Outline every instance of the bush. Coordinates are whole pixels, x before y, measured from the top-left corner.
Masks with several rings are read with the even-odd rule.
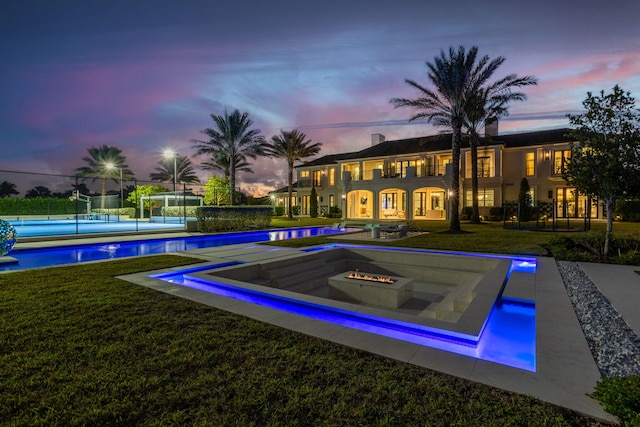
[[[601,379],[596,385],[595,390],[592,396],[601,402],[606,411],[618,417],[622,424],[626,426],[640,426],[640,387],[640,375],[636,375],[627,378],[617,377]]]
[[[578,236],[572,238],[567,236],[555,236],[549,240],[548,244],[553,256],[559,260],[597,262],[605,260],[603,256],[605,235],[603,230],[599,232],[591,232],[584,235]],[[640,264],[640,237],[633,235],[625,238],[613,238],[610,243],[610,257],[607,261],[619,264],[634,265]]]
[[[284,216],[285,214],[285,207],[283,206],[276,206],[274,209],[274,215],[277,216]]]
[[[614,212],[614,218],[619,216],[621,221],[634,222],[640,222],[640,200],[619,200],[616,204]]]
[[[310,217],[313,218],[317,218],[318,216],[318,200],[317,193],[314,186],[311,190],[310,201]]]
[[[292,214],[296,216],[300,214],[300,207],[298,206],[292,206]]]
[[[503,219],[503,208],[498,206],[494,207],[490,207],[490,220],[492,220],[499,221]]]
[[[6,216],[39,215],[54,215],[75,214],[76,210],[76,201],[65,198],[34,198],[24,199],[18,198],[4,197],[0,199],[0,215]],[[86,213],[86,204],[83,202],[78,202],[78,208],[79,212]]]
[[[128,216],[132,218],[136,216],[136,209],[132,207],[125,208],[102,209],[92,209],[92,212],[97,214],[116,215],[124,215]]]
[[[168,206],[161,208],[161,216],[172,217],[185,217],[185,207],[181,206]],[[199,206],[186,206],[186,216],[193,218],[197,216],[196,212]]]
[[[197,207],[196,216],[198,223],[198,230],[202,232],[241,231],[251,229],[259,229],[266,228],[270,225],[272,208],[270,207],[235,207]]]
[[[340,208],[336,206],[333,206],[329,208],[328,217],[331,218],[342,218],[342,212]]]

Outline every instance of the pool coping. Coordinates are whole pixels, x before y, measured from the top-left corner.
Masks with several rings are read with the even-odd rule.
[[[531,284],[532,288],[524,293],[532,296],[536,303],[536,360],[537,372],[531,372],[394,339],[271,309],[151,278],[148,272],[117,277],[133,283],[292,330],[448,374],[527,395],[592,416],[614,422],[615,417],[605,412],[596,400],[588,396],[601,376],[591,354],[553,258],[526,256],[536,259],[538,267]],[[180,255],[196,257],[210,263],[225,262],[230,260],[265,259],[291,255],[300,250],[288,248],[276,248],[257,244],[245,245],[180,252]],[[163,271],[178,271],[183,267]]]

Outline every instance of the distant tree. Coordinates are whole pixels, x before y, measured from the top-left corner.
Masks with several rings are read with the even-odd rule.
[[[531,219],[532,208],[533,202],[531,196],[530,190],[530,186],[526,177],[523,177],[521,180],[518,198],[519,212],[519,220],[525,222]]]
[[[296,129],[289,131],[281,130],[281,133],[272,137],[265,149],[271,156],[286,160],[288,168],[288,218],[293,219],[292,200],[292,193],[294,165],[295,162],[315,155],[319,153],[321,148],[321,143],[312,143],[305,134]]]
[[[577,115],[568,115],[571,124],[574,128],[571,132],[571,136],[577,143],[571,143],[571,156],[563,172],[563,178],[580,192],[603,203],[606,211],[607,222],[603,255],[608,257],[613,226],[613,216],[616,200],[623,197],[636,197],[640,195],[640,114],[635,105],[635,99],[616,84],[611,93],[606,94],[602,90],[598,96],[588,92],[583,104],[585,113]]]
[[[198,155],[210,155],[217,161],[223,160],[228,161],[228,171],[230,195],[233,204],[235,200],[236,171],[246,164],[247,157],[254,159],[258,156],[265,155],[264,148],[265,142],[258,129],[251,129],[253,123],[248,114],[235,109],[230,115],[226,110],[223,115],[210,115],[216,127],[205,129],[201,132],[208,136],[210,140],[194,140]]]
[[[177,170],[176,181],[180,183],[198,183],[199,179],[196,174],[190,159],[185,156],[176,155],[176,160],[175,165]],[[174,183],[174,159],[163,157],[159,162],[159,166],[155,168],[155,172],[150,174],[150,179],[154,181]]]
[[[318,198],[317,193],[315,187],[312,187],[310,197],[310,217],[313,218],[317,218],[318,216]]]
[[[137,185],[134,190],[130,192],[126,200],[131,203],[140,209],[148,209],[150,218],[151,216],[152,210],[160,205],[159,200],[145,199],[143,200],[144,206],[140,206],[140,201],[141,197],[159,193],[168,192],[169,190],[164,187],[160,185]]]
[[[84,179],[91,178],[93,182],[97,179],[101,179],[101,209],[104,209],[104,205],[106,192],[106,181],[110,179],[119,184],[122,170],[122,177],[128,179],[133,178],[133,172],[129,170],[126,161],[126,157],[122,155],[120,149],[112,146],[103,145],[98,147],[92,147],[88,149],[89,156],[81,158],[88,164],[75,170]]]
[[[25,193],[25,198],[36,198],[40,197],[41,198],[52,197],[52,193],[50,189],[44,186],[36,186]]]
[[[460,171],[460,146],[463,127],[465,123],[467,113],[470,109],[470,103],[478,103],[474,96],[478,90],[485,86],[501,62],[501,57],[491,62],[487,56],[482,57],[477,63],[478,49],[475,45],[468,51],[461,45],[456,51],[452,46],[447,53],[441,51],[439,56],[435,57],[432,63],[427,62],[428,73],[427,77],[434,89],[429,89],[409,79],[404,81],[418,91],[418,97],[414,99],[402,98],[390,99],[396,108],[403,107],[410,107],[417,111],[409,120],[426,119],[436,125],[451,129],[452,133],[452,162],[450,231],[457,232],[461,230],[459,213],[460,193],[459,183]]]
[[[217,176],[212,176],[204,186],[204,203],[208,205],[225,205],[230,204],[229,182],[228,178],[224,178]]]
[[[9,197],[13,195],[17,195],[20,193],[17,189],[16,184],[6,181],[3,181],[0,185],[0,197]]]

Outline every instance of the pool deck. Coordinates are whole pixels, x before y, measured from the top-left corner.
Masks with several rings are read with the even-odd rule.
[[[605,412],[597,401],[587,396],[593,389],[600,375],[572,306],[553,258],[537,257],[538,267],[535,275],[520,275],[508,284],[515,296],[536,300],[537,313],[536,319],[537,341],[537,372],[530,372],[340,326],[223,297],[149,278],[147,273],[126,276],[126,280],[164,292],[258,320],[405,362],[512,391],[525,394],[599,418],[615,422],[615,417]],[[640,275],[635,273],[640,267],[581,263],[579,264],[636,333],[640,335],[640,313],[637,309],[640,298]],[[298,253],[297,249],[275,247],[257,244],[242,244],[182,252],[178,254],[196,257],[208,262],[239,260],[247,262],[273,259]],[[124,237],[86,237],[78,239],[59,241],[19,242],[19,248],[49,247],[72,244],[84,244],[143,239],[142,235]],[[183,237],[199,233],[182,233],[151,234],[145,238]],[[351,235],[354,239],[367,240],[366,236]]]

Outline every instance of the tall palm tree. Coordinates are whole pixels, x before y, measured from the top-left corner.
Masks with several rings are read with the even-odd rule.
[[[218,170],[222,171],[225,179],[228,179],[230,176],[230,164],[229,157],[223,152],[219,151],[211,154],[211,158],[210,161],[202,162],[201,167],[206,170]],[[253,171],[250,167],[250,164],[246,161],[246,157],[236,164],[236,171],[239,171],[253,173]]]
[[[508,115],[508,104],[513,101],[526,101],[526,94],[519,92],[512,92],[513,88],[533,85],[537,85],[537,79],[531,76],[519,77],[515,74],[511,74],[489,85],[482,87],[471,86],[467,95],[467,106],[464,127],[468,134],[470,143],[472,186],[472,210],[471,223],[480,223],[478,196],[478,167],[477,160],[480,130],[485,124],[489,124],[504,116]],[[489,63],[485,71],[493,73],[507,58],[499,57]],[[479,65],[489,58],[485,56]]]
[[[321,148],[321,143],[312,143],[304,133],[300,132],[296,129],[289,131],[281,130],[280,135],[276,135],[271,138],[271,142],[266,145],[265,152],[274,157],[286,159],[288,167],[288,218],[293,219],[292,200],[292,189],[294,162],[301,160],[301,159],[313,156],[319,153]]]
[[[246,157],[254,159],[259,155],[264,155],[265,142],[258,129],[251,129],[253,122],[249,118],[248,113],[241,113],[236,109],[230,114],[225,110],[224,115],[210,115],[216,127],[202,130],[210,139],[206,141],[194,140],[198,155],[205,154],[211,155],[213,160],[228,159],[230,196],[233,204],[235,197],[236,171],[247,167]]]
[[[106,180],[111,179],[115,182],[119,182],[121,175],[125,179],[131,179],[134,173],[129,169],[126,163],[126,157],[121,154],[121,151],[118,147],[103,145],[98,147],[92,147],[88,149],[89,156],[81,158],[87,163],[87,166],[80,167],[75,170],[83,179],[91,178],[92,180],[101,179],[101,208],[104,209],[104,205],[106,190]]]
[[[390,101],[397,107],[410,107],[417,110],[409,121],[424,118],[437,126],[449,128],[452,132],[452,163],[450,231],[459,232],[460,228],[459,208],[460,198],[459,180],[460,176],[460,145],[462,132],[470,102],[478,102],[470,96],[475,93],[486,84],[495,70],[504,60],[499,59],[491,61],[488,56],[483,56],[477,64],[478,49],[475,45],[468,51],[461,45],[456,51],[452,46],[446,54],[444,50],[431,62],[426,63],[428,70],[427,76],[434,90],[428,89],[409,79],[405,80],[409,85],[418,90],[419,97],[414,99],[400,98],[395,98]]]
[[[155,172],[150,174],[151,181],[168,182],[174,183],[174,172],[175,174],[175,182],[190,183],[199,183],[200,181],[196,174],[191,161],[188,157],[175,154],[175,166],[173,158],[167,158],[163,157],[159,162],[159,166],[155,168]]]

